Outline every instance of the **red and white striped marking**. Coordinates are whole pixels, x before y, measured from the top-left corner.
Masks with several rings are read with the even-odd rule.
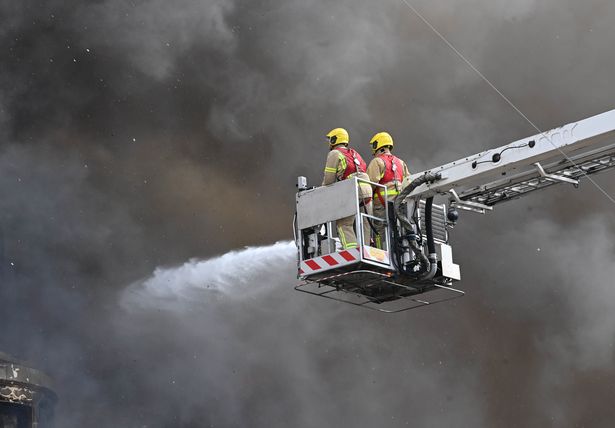
[[[355,248],[353,249],[343,250],[303,261],[300,265],[299,274],[302,275],[307,275],[336,268],[360,261],[360,254],[359,249]]]

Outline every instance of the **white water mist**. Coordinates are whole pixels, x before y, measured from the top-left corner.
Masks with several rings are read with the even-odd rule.
[[[179,308],[188,303],[222,296],[233,299],[250,297],[286,283],[292,286],[296,269],[295,261],[296,247],[292,241],[283,241],[269,246],[257,247],[248,247],[242,250],[232,251],[220,256],[206,260],[192,259],[180,266],[169,268],[156,268],[151,277],[135,282],[124,291],[122,297],[122,305],[127,309],[138,307],[155,307],[169,309]]]

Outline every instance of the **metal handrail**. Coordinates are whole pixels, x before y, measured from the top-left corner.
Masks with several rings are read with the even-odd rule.
[[[366,242],[363,226],[365,222],[369,220],[382,222],[385,227],[385,235],[383,244],[389,249],[390,245],[388,234],[389,229],[386,185],[373,182],[355,176],[350,178],[354,183],[353,187],[356,196],[353,198],[356,235],[357,240],[357,244],[360,249],[369,244],[369,241]],[[372,189],[372,196],[374,189],[380,189],[385,199],[385,213],[383,218],[368,214],[363,211],[359,198],[359,186],[364,183],[369,184]],[[335,227],[333,223],[340,219],[338,218],[332,218],[326,219],[326,215],[322,224],[326,227],[326,236],[337,242],[336,246],[339,245],[339,239],[333,236]],[[295,241],[302,239],[297,225],[295,227]],[[302,251],[299,251],[299,261],[304,261]],[[328,247],[328,251],[337,251],[337,248]]]
[[[384,195],[385,218],[376,217],[372,215],[371,216],[361,211],[357,192],[357,213],[356,217],[357,242],[360,248],[364,246],[365,240],[363,234],[363,218],[372,218],[379,221],[383,221],[385,226],[385,232],[386,248],[389,249],[388,230],[389,226],[388,221],[388,198],[386,190],[387,190],[386,185],[380,184],[356,177],[353,177],[357,183],[356,190],[358,193],[359,183],[366,183],[373,187],[381,188],[382,192],[380,193]],[[372,196],[374,193],[372,190]]]

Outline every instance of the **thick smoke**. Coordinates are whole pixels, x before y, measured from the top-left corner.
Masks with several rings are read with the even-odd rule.
[[[400,2],[297,0],[121,1],[0,1],[0,37],[5,54],[0,57],[0,295],[3,331],[0,349],[31,361],[56,378],[59,396],[58,427],[345,426],[610,426],[615,414],[608,399],[615,379],[613,344],[615,333],[613,270],[615,223],[612,204],[586,180],[579,191],[562,186],[500,207],[490,216],[465,215],[453,233],[454,255],[462,270],[465,299],[388,317],[295,292],[293,245],[262,246],[290,239],[295,176],[306,175],[313,184],[319,181],[326,151],[322,136],[334,126],[348,127],[353,144],[365,155],[370,135],[385,128],[395,137],[397,153],[416,171],[536,133]],[[412,3],[541,128],[546,129],[611,109],[613,104],[615,8],[610,1],[462,1]],[[611,195],[615,194],[612,173],[595,178]],[[249,249],[218,256],[249,245]]]

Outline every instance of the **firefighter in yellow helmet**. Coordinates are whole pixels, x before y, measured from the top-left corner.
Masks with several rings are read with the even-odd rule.
[[[402,185],[404,181],[410,174],[406,163],[391,153],[394,145],[393,140],[390,134],[386,132],[379,132],[371,139],[370,144],[374,158],[370,162],[367,171],[370,181],[381,184],[386,186],[386,199],[384,194],[382,188],[375,188],[373,197],[374,201],[373,208],[373,216],[381,218],[385,218],[385,199],[392,201],[402,189]],[[373,226],[377,233],[375,239],[377,247],[382,248],[385,242],[384,233],[385,227],[383,222],[378,221],[374,221]]]
[[[348,147],[349,143],[349,134],[344,128],[335,128],[326,135],[330,151],[327,157],[322,185],[328,185],[343,180],[354,177],[366,180],[369,179],[366,173],[366,164],[358,152],[353,149]],[[353,227],[355,220],[355,215],[336,220],[338,235],[344,249],[355,248],[358,246],[356,235]],[[359,183],[359,202],[363,211],[370,215],[372,214],[372,191],[371,186],[367,183]],[[365,221],[363,227],[364,242],[368,245],[370,244],[370,228],[369,223]]]

